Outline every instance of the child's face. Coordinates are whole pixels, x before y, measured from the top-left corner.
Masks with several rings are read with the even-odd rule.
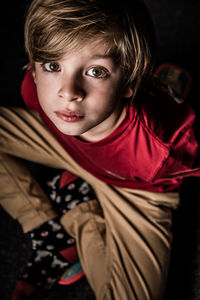
[[[120,67],[114,63],[113,57],[105,55],[107,47],[101,40],[86,44],[81,50],[65,55],[61,60],[52,63],[48,62],[39,63],[35,62],[35,70],[33,74],[37,89],[38,96],[40,104],[45,113],[59,130],[63,133],[68,135],[79,136],[88,141],[97,141],[104,138],[110,134],[124,117],[124,113],[123,97],[132,97],[132,90],[128,88],[124,91],[121,86],[122,78],[122,73]]]

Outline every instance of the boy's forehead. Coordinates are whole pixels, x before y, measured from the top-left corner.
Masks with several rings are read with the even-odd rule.
[[[106,41],[103,39],[98,39],[94,41],[89,40],[84,43],[78,47],[77,47],[74,49],[69,50],[63,55],[63,59],[67,59],[73,56],[74,57],[83,57],[95,59],[113,59],[113,55],[112,51],[110,51],[112,47],[111,44],[111,42]]]

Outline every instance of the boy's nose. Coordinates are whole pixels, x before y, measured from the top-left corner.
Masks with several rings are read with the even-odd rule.
[[[83,91],[80,87],[80,82],[79,82],[76,80],[70,79],[66,79],[61,85],[59,90],[58,93],[59,97],[63,99],[63,100],[70,101],[82,101],[84,96],[84,92]]]

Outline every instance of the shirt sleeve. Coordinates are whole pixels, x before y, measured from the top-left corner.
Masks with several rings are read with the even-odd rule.
[[[191,123],[188,122],[185,127],[181,130],[171,146],[169,151],[169,155],[156,175],[156,178],[174,178],[181,179],[185,177],[200,176],[200,156],[199,137],[197,133],[196,118],[191,118]]]

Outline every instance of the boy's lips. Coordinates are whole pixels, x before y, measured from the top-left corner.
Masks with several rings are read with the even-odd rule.
[[[60,111],[56,111],[55,113],[57,117],[66,122],[74,122],[79,121],[84,118],[84,115],[81,113],[77,111],[61,110]]]

